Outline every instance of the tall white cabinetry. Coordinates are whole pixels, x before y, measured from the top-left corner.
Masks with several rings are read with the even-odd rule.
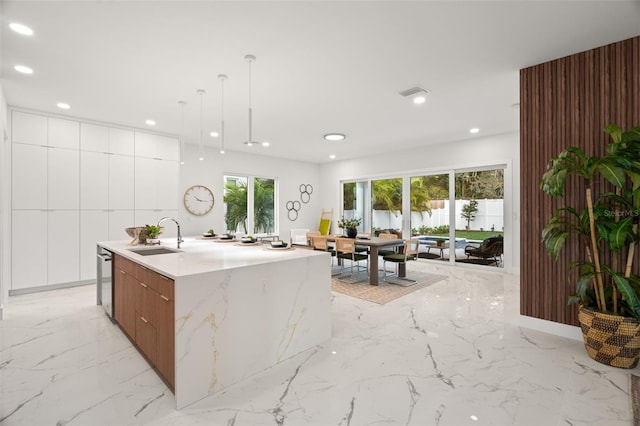
[[[78,228],[79,190],[79,123],[75,121],[14,112],[12,116],[12,167],[12,289],[20,289],[37,286],[79,281],[79,232]]]
[[[155,223],[164,215],[177,216],[179,201],[179,169],[178,162],[179,148],[177,139],[108,126],[17,111],[11,111],[12,132],[12,290],[92,280],[96,277],[96,262],[95,249],[97,241],[127,239],[125,227]]]

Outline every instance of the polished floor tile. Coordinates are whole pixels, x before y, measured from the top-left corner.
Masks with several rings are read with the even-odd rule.
[[[454,267],[438,262],[413,261],[408,269],[445,274],[448,278],[382,306],[334,292],[332,306],[332,340],[323,346],[307,351],[245,381],[176,412],[172,394],[127,339],[95,303],[95,285],[11,297],[0,325],[0,426],[27,425],[449,425],[631,425],[628,388],[629,371],[607,367],[590,360],[581,343],[517,326],[519,297],[517,277],[488,268]]]

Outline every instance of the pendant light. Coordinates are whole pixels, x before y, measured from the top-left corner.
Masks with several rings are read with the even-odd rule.
[[[246,144],[250,147],[255,143],[252,138],[252,92],[251,94],[252,86],[252,75],[251,71],[252,67],[252,63],[257,59],[254,55],[246,54],[245,59],[249,64],[249,97],[248,120],[248,138]]]
[[[180,164],[183,165],[184,163],[184,107],[187,103],[183,101],[179,101],[178,104],[180,104],[181,108],[181,126],[179,139],[180,151],[179,155],[180,159]]]
[[[203,135],[203,96],[206,92],[205,90],[201,89],[200,89],[196,92],[200,94],[200,102],[201,106],[200,119],[200,136],[199,155],[199,159],[200,161],[204,160],[204,156]]]
[[[219,74],[218,77],[221,83],[221,121],[220,128],[221,144],[220,153],[223,154],[225,153],[225,149],[224,142],[225,138],[224,119],[224,82],[228,75],[223,74]]]

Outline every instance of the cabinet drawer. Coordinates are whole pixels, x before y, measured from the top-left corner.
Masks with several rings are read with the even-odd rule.
[[[153,284],[150,282],[152,279],[152,274],[154,274],[154,272],[143,266],[138,264],[134,264],[135,266],[135,275],[137,280],[151,286],[153,288],[154,288]]]
[[[174,281],[169,278],[159,274],[157,274],[154,280],[156,290],[164,300],[169,301],[174,301]]]
[[[123,257],[118,255],[113,255],[113,262],[115,270],[120,270],[124,271],[133,276],[135,276],[135,263]]]

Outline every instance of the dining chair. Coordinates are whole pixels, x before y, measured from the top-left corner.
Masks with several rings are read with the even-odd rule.
[[[416,260],[418,256],[418,253],[420,241],[417,239],[412,239],[408,240],[405,240],[404,244],[403,253],[395,253],[388,255],[383,256],[383,268],[385,280],[387,276],[386,269],[386,261],[392,262],[396,264],[396,271],[395,275],[398,275],[398,264],[405,264],[409,261]],[[416,282],[413,280],[403,278],[403,280]]]
[[[337,258],[343,260],[342,265],[342,269],[344,269],[344,260],[351,260],[351,274],[353,274],[353,267],[355,263],[358,268],[361,260],[367,261],[367,270],[368,268],[368,255],[366,254],[359,253],[356,251],[355,240],[348,238],[335,238],[335,249],[337,254]]]
[[[328,245],[327,236],[318,235],[310,236],[311,240],[311,244],[314,250],[327,252],[331,254],[331,264],[333,267],[333,259],[336,255],[336,251]]]
[[[379,256],[383,256],[387,255],[396,254],[397,252],[394,247],[394,249],[379,249],[378,252]],[[386,233],[381,233],[377,236],[382,239],[398,239],[398,235],[390,233],[384,232]]]

